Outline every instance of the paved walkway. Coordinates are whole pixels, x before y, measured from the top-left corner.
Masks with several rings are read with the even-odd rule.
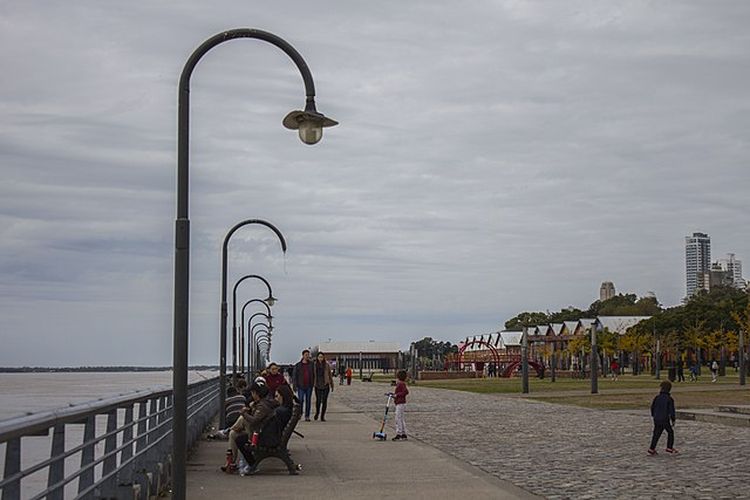
[[[529,491],[551,498],[750,498],[750,429],[678,420],[676,427],[676,447],[682,452],[676,457],[662,452],[656,457],[646,456],[652,425],[647,412],[618,412],[559,405],[495,394],[479,394],[412,386],[407,413],[407,426],[411,436]],[[335,392],[335,399],[375,417],[382,410],[383,393],[390,387],[379,383],[358,383]],[[665,448],[665,435],[659,449]]]
[[[332,395],[327,422],[300,422],[297,428],[306,438],[292,437],[290,443],[293,459],[304,466],[299,476],[289,476],[284,465],[276,459],[268,459],[261,464],[259,473],[251,477],[230,476],[220,471],[227,447],[226,441],[203,441],[188,462],[187,495],[188,499],[242,499],[246,498],[281,499],[299,498],[356,499],[406,498],[413,499],[466,498],[520,499],[536,497],[506,481],[500,479],[416,439],[405,442],[372,441],[372,433],[379,429],[379,422],[342,404],[340,395],[357,393],[365,397],[365,393],[354,386],[338,388]],[[385,400],[382,394],[386,386],[378,384],[379,389],[374,391],[381,413]],[[387,430],[390,438],[393,430]]]

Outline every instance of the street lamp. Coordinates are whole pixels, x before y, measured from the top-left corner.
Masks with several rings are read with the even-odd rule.
[[[257,323],[266,325],[269,330],[273,330],[272,321],[272,317],[261,312],[252,314],[247,322],[247,327],[249,332],[249,337],[252,337],[253,328],[257,325],[250,326],[252,322],[255,317],[261,316],[265,317],[268,323],[267,325],[264,323]],[[250,363],[252,359],[249,352],[248,354],[248,371],[251,372],[253,367],[250,367]],[[244,350],[244,337],[241,342],[240,348]],[[249,344],[252,338],[248,338],[248,342]]]
[[[253,274],[245,275],[236,282],[233,288],[233,304],[232,327],[232,350],[233,372],[233,377],[237,377],[237,351],[239,346],[240,350],[244,342],[244,339],[238,344],[236,319],[237,301],[237,290],[240,284],[247,279],[256,279],[262,281],[266,286],[268,293],[268,298],[263,300],[270,306],[273,306],[277,300],[273,296],[272,290],[269,282],[261,276]]]
[[[739,333],[738,345],[739,357],[738,363],[739,373],[739,384],[743,387],[746,383],[746,367],[745,344],[745,332],[744,328],[740,328]]]
[[[247,346],[248,352],[248,360],[254,365],[249,370],[251,374],[256,372],[258,368],[256,362],[257,354],[253,346],[256,346],[257,339],[256,334],[264,333],[268,335],[270,340],[270,336],[272,333],[273,327],[262,323],[258,323],[254,325],[248,338],[248,342]],[[255,331],[255,327],[262,327],[267,328]],[[248,379],[252,378],[248,375]]]
[[[226,344],[227,320],[227,291],[228,261],[228,248],[229,242],[233,234],[239,229],[247,225],[262,225],[272,230],[279,240],[284,254],[287,250],[287,245],[284,237],[280,231],[272,224],[266,221],[258,219],[247,219],[237,224],[231,228],[225,236],[222,247],[221,301],[220,312],[220,385],[220,408],[224,408],[226,396],[226,352],[227,348]],[[224,420],[224,412],[220,411],[220,419],[221,429],[226,428]]]
[[[529,385],[528,342],[528,327],[523,326],[523,329],[521,346],[522,354],[521,366],[522,368],[522,394],[529,394]]]
[[[264,364],[261,355],[261,348],[264,344],[266,347],[265,353],[262,355],[267,359],[270,352],[271,344],[270,334],[259,336],[256,340],[256,344],[257,352],[256,350],[257,365],[259,366]]]
[[[315,93],[312,75],[304,59],[288,42],[273,34],[255,29],[240,28],[222,32],[206,40],[191,54],[184,66],[179,81],[178,112],[177,171],[177,209],[175,227],[175,246],[173,344],[173,398],[172,436],[173,442],[172,457],[173,499],[184,500],[186,495],[187,417],[187,390],[189,323],[189,279],[190,257],[189,186],[189,125],[190,79],[197,63],[212,48],[224,42],[239,38],[250,38],[262,40],[276,46],[291,58],[301,73],[305,85],[306,100],[304,112],[291,112],[284,120],[284,127],[300,130],[300,138],[307,144],[316,143],[322,136],[322,128],[337,125],[334,121],[317,112],[315,104]]]
[[[597,340],[596,336],[597,332],[596,324],[592,323],[590,332],[591,336],[591,357],[590,361],[591,371],[591,394],[598,394],[598,357]]]
[[[245,341],[245,310],[247,306],[253,303],[258,303],[264,306],[269,319],[269,323],[272,322],[272,316],[270,307],[265,300],[260,299],[252,299],[246,302],[241,309],[240,334],[240,340],[239,344],[241,347],[241,352],[244,352],[244,347],[242,347]],[[243,363],[241,372],[247,367],[249,373],[249,363],[250,359],[248,358],[247,362],[247,366]]]

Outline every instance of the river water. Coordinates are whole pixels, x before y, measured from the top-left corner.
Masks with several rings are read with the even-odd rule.
[[[172,371],[157,372],[59,373],[0,373],[0,421],[44,411],[52,410],[86,402],[151,389],[167,389],[171,387]],[[38,437],[27,437],[22,440],[22,469],[49,458],[51,436]],[[46,487],[47,468],[22,479],[22,498],[29,498]],[[66,429],[66,450],[82,443],[83,425],[68,425]],[[218,376],[218,371],[190,371],[187,379],[191,383]],[[65,460],[66,476],[76,470],[80,461],[80,453]],[[97,436],[105,432],[106,417],[97,417]],[[5,454],[5,444],[0,444],[0,478],[2,478]],[[66,488],[65,498],[75,496],[75,481]],[[103,442],[95,446],[97,458],[103,453]],[[94,474],[97,478],[101,476],[101,467],[97,467]]]
[[[70,405],[119,395],[140,390],[170,388],[172,383],[172,371],[161,371],[159,372],[122,372],[88,373],[75,372],[65,373],[0,373],[0,421],[26,414],[66,407]],[[207,378],[218,376],[218,371],[189,371],[189,383],[197,382]]]

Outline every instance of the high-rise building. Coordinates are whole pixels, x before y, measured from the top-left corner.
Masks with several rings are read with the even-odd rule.
[[[686,266],[686,280],[687,296],[690,297],[699,290],[709,288],[710,284],[707,278],[710,274],[711,267],[710,242],[710,238],[707,234],[695,232],[692,236],[685,236]]]
[[[718,286],[725,287],[734,287],[734,281],[732,272],[721,268],[723,267],[717,262],[716,262],[711,265],[711,269],[704,277],[704,283],[708,283],[707,289],[711,289]]]
[[[736,259],[734,253],[728,253],[726,259],[719,259],[718,264],[721,270],[728,272],[731,276],[732,280],[732,286],[739,288],[745,288],[746,284],[742,274],[742,264],[741,260]]]
[[[613,298],[615,295],[615,288],[613,283],[608,281],[604,281],[606,282],[602,282],[600,289],[600,301],[604,301]]]

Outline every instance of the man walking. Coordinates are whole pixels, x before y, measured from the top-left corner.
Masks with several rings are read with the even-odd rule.
[[[325,416],[327,408],[327,402],[329,393],[333,391],[334,387],[331,365],[326,361],[324,353],[319,352],[313,364],[313,385],[315,390],[316,400],[315,404],[316,408],[314,419],[316,422],[320,416],[320,422],[326,422]]]
[[[306,349],[302,353],[302,359],[294,366],[292,379],[300,404],[304,404],[304,411],[305,421],[310,422],[311,402],[312,392],[314,379],[313,368],[310,358],[310,351]]]

